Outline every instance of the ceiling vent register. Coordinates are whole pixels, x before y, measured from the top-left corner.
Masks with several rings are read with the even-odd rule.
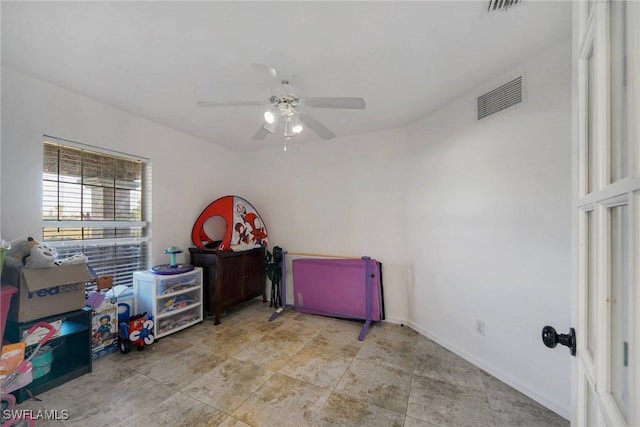
[[[517,5],[521,5],[523,2],[523,0],[489,0],[488,12],[507,11],[511,7]]]
[[[523,87],[522,76],[520,76],[515,79],[477,98],[477,120],[479,120],[518,104],[522,102],[523,98]]]

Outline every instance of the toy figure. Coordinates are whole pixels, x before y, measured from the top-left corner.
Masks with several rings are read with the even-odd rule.
[[[249,244],[250,240],[250,238],[246,225],[239,222],[234,226],[235,230],[238,234],[238,240],[235,244],[241,245],[242,244]]]
[[[266,229],[262,223],[259,217],[254,213],[250,212],[242,217],[248,230],[251,235],[251,242],[258,245],[267,246],[267,236]]]
[[[100,325],[97,331],[99,333],[103,336],[111,334],[111,328],[112,328],[110,315],[104,315],[100,317],[99,322],[100,320]]]

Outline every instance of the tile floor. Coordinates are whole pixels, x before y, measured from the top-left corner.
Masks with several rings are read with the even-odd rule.
[[[569,426],[567,421],[469,363],[407,327],[382,322],[374,324],[363,342],[356,340],[363,323],[303,314],[288,309],[272,322],[267,321],[273,309],[255,300],[229,311],[218,327],[210,320],[161,339],[141,352],[134,350],[126,355],[115,353],[94,362],[93,372],[38,396],[42,400],[24,402],[19,409],[68,410],[69,419],[62,421],[38,421],[37,426],[305,426]]]

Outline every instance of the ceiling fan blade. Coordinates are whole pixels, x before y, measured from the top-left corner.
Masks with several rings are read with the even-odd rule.
[[[200,107],[217,107],[240,106],[254,106],[254,105],[258,106],[263,103],[259,101],[198,101],[197,104]]]
[[[252,67],[257,70],[263,72],[265,72],[270,76],[277,79],[278,77],[277,71],[273,67],[258,63],[251,63]]]
[[[335,134],[321,123],[314,118],[308,114],[304,113],[305,114],[299,114],[299,117],[303,124],[307,126],[322,138],[328,140],[334,138]]]
[[[313,97],[311,98],[305,98],[304,102],[307,106],[315,108],[332,108],[355,109],[364,109],[366,104],[363,98],[357,97]]]
[[[269,134],[273,134],[264,126],[263,126],[254,134],[253,139],[258,140],[262,140],[266,138]]]
[[[264,78],[266,79],[266,83],[268,87],[275,88],[279,87],[282,83],[281,79],[277,72],[275,68],[262,64],[257,63],[253,63],[252,66],[254,69],[261,73]]]

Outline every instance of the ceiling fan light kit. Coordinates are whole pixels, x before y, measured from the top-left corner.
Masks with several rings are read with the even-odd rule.
[[[298,134],[302,132],[304,128],[300,120],[297,115],[293,115],[293,116],[289,118],[289,120],[291,124],[291,129],[294,134]]]
[[[196,104],[201,107],[225,107],[261,105],[266,107],[263,114],[264,120],[263,126],[253,135],[253,139],[262,140],[270,134],[274,135],[281,121],[285,140],[284,150],[286,151],[286,141],[291,138],[301,133],[307,128],[326,140],[336,137],[334,133],[308,113],[309,108],[365,109],[365,102],[363,98],[351,97],[325,97],[303,98],[299,96],[297,88],[290,84],[289,79],[279,77],[277,71],[272,67],[260,64],[252,64],[254,68],[265,75],[270,83],[269,96],[266,103],[258,101],[201,101]]]
[[[264,113],[264,118],[266,123],[269,124],[274,124],[275,122],[275,115],[271,108],[268,108]]]

